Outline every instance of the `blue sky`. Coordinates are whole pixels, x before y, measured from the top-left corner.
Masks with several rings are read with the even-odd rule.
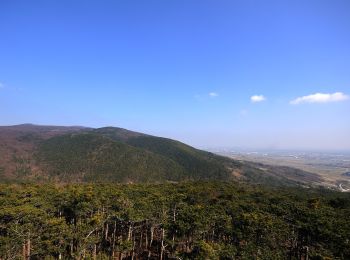
[[[112,125],[177,139],[198,147],[212,146],[289,149],[350,149],[350,1],[327,1],[219,1],[194,0],[144,1],[121,0],[117,1],[34,1],[1,0],[0,5],[0,125],[9,125],[29,122],[39,124],[101,126]]]

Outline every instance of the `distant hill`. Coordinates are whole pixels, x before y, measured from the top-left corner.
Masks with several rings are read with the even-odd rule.
[[[174,182],[192,180],[228,180],[237,179],[241,181],[261,184],[276,185],[300,185],[318,184],[323,181],[318,175],[287,167],[269,166],[255,163],[238,161],[194,148],[178,141],[131,131],[122,128],[106,127],[97,129],[75,126],[71,127],[53,126],[41,126],[27,124],[23,125],[0,127],[0,181],[5,182],[21,181],[60,182],[120,182],[124,183],[141,182],[151,183],[169,181]]]

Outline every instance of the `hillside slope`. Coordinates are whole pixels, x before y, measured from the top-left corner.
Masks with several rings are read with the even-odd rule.
[[[299,185],[320,184],[323,180],[317,175],[292,168],[270,166],[235,160],[208,152],[199,150],[178,141],[135,132],[120,128],[112,127],[97,128],[43,126],[27,125],[0,127],[0,181],[43,181],[66,182],[147,182],[181,181],[194,180],[229,180],[236,179],[246,182],[269,185]]]
[[[73,181],[104,182],[108,181],[115,182],[149,182],[157,180],[168,180],[175,181],[181,179],[186,179],[185,171],[175,162],[163,156],[130,146],[120,142],[114,141],[109,138],[92,133],[80,133],[59,136],[49,139],[40,144],[36,154],[38,163],[44,166],[47,172],[54,178],[61,181],[68,180]]]
[[[186,176],[192,179],[204,178],[224,179],[228,178],[229,171],[219,159],[222,156],[218,156],[211,153],[199,150],[180,142],[166,138],[152,136],[133,132],[118,128],[108,127],[110,128],[102,128],[94,130],[94,132],[102,135],[107,136],[116,141],[124,142],[129,145],[138,148],[166,157],[180,165],[186,173]]]
[[[58,126],[42,126],[30,124],[21,124],[23,125],[7,126],[0,126],[0,180],[3,181],[9,179],[20,179],[27,178],[26,176],[40,175],[42,174],[35,162],[33,156],[35,151],[40,143],[53,137],[75,132],[88,131],[89,128],[77,126],[70,127]]]

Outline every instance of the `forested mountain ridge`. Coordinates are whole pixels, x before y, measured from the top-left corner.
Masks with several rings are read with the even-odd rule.
[[[242,162],[197,149],[172,139],[158,137],[114,127],[93,128],[77,127],[40,126],[27,124],[0,128],[0,181],[11,182],[15,181],[66,182],[121,182],[125,183],[140,182],[188,181],[193,180],[238,180],[246,182],[274,185],[308,185],[319,184],[322,180],[318,175],[287,167],[264,166],[248,162]]]

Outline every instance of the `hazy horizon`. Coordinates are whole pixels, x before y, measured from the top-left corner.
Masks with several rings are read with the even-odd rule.
[[[26,123],[46,125],[78,125],[92,127],[114,126],[179,140],[196,147],[238,147],[250,149],[329,150],[350,150],[350,1],[344,1],[202,1],[28,1],[6,0],[0,2],[0,120],[0,125],[12,125]]]

